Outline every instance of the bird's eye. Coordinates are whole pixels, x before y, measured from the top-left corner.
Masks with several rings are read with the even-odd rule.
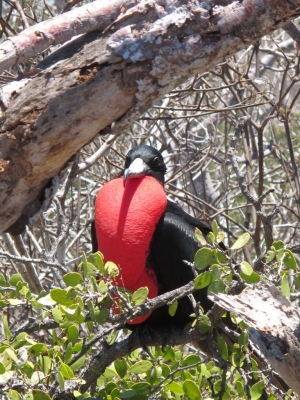
[[[159,157],[154,157],[151,161],[151,166],[152,168],[159,167],[160,165],[160,161]]]

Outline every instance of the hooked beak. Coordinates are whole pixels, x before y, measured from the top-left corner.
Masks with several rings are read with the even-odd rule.
[[[138,157],[132,162],[128,168],[124,170],[124,186],[125,188],[126,181],[131,178],[136,178],[146,176],[149,170],[148,166],[142,159]]]

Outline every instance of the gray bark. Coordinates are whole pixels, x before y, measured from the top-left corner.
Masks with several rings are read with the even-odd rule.
[[[271,284],[262,282],[254,287],[253,289],[245,290],[239,295],[233,296],[222,294],[213,295],[210,298],[221,307],[241,318],[250,326],[249,333],[252,340],[259,348],[270,364],[274,369],[283,379],[291,389],[292,388],[299,396],[300,392],[300,348],[299,344],[300,334],[300,314],[298,310],[293,308],[291,304],[287,298]]]

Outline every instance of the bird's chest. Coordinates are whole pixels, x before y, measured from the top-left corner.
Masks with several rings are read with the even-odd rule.
[[[99,250],[103,253],[106,261],[114,261],[120,268],[124,285],[130,290],[139,279],[144,271],[151,241],[155,228],[166,207],[167,201],[163,187],[153,178],[149,177],[129,179],[126,183],[126,187],[123,186],[123,178],[119,178],[106,183],[100,190],[97,197],[95,211],[95,224]]]

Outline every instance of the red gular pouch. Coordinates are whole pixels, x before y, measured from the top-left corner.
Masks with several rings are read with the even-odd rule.
[[[157,297],[158,291],[156,276],[151,266],[145,266],[149,252],[152,237],[157,224],[167,205],[167,199],[163,186],[154,178],[146,176],[144,177],[127,179],[125,188],[123,177],[112,180],[107,183],[100,189],[96,200],[95,211],[95,224],[98,246],[98,250],[103,254],[106,261],[112,261],[120,268],[120,274],[116,279],[118,286],[127,288],[133,292],[146,285],[149,290],[149,298]],[[138,317],[128,323],[135,324],[143,322],[150,314],[142,317]]]

